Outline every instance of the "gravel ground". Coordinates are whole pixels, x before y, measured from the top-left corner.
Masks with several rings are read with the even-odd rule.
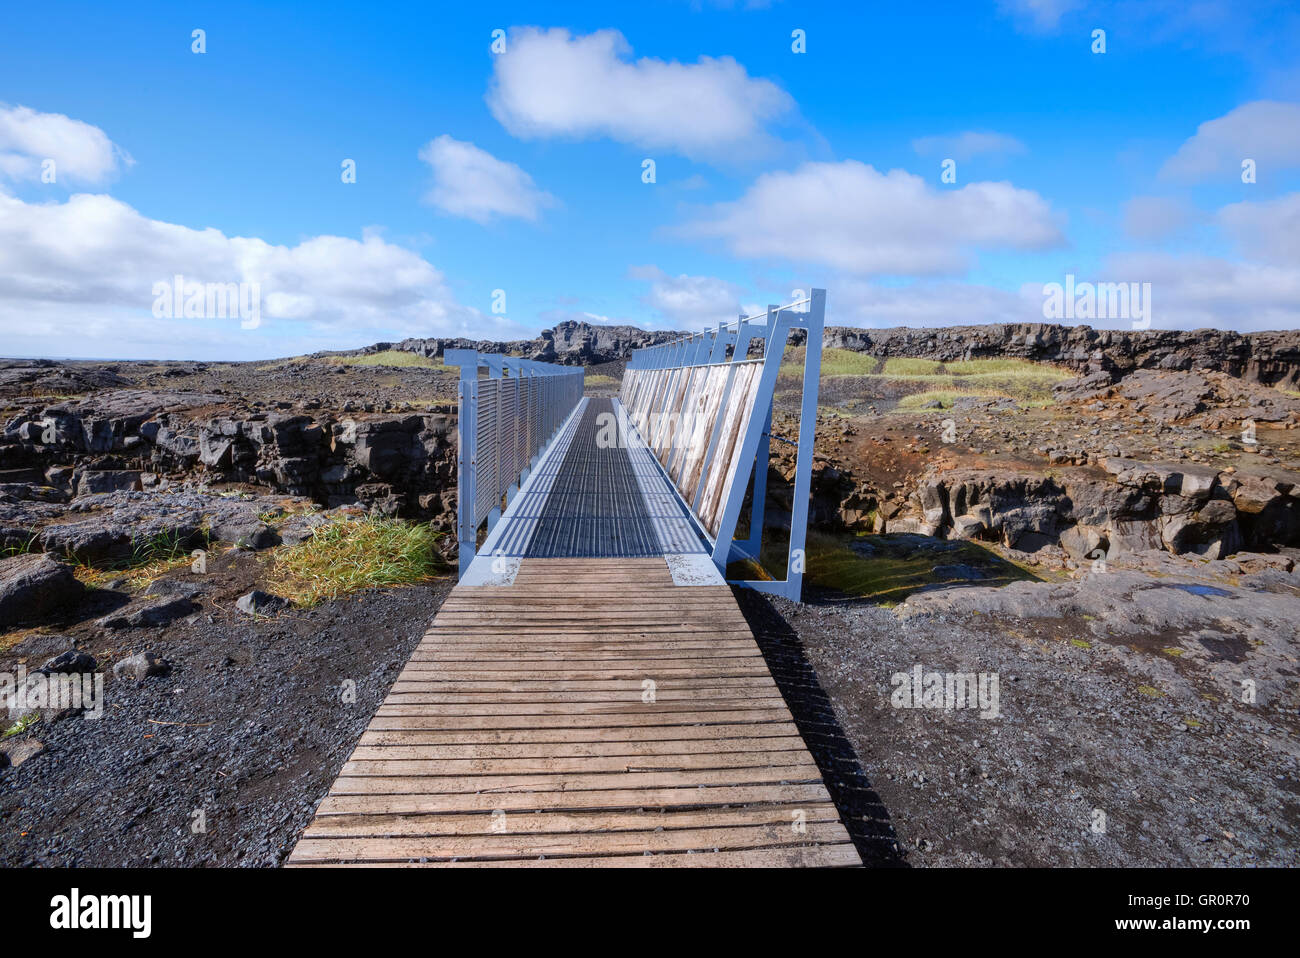
[[[849,791],[865,797],[856,810],[836,796],[862,851],[869,863],[923,866],[1189,866],[1300,864],[1300,782],[1294,696],[1256,705],[1206,700],[1192,702],[1150,693],[1160,647],[1174,640],[1167,636],[1128,646],[1088,642],[1085,623],[1066,619],[988,620],[988,616],[923,616],[902,621],[888,608],[821,595],[802,605],[745,594],[741,601],[771,659],[775,647],[809,665],[802,686],[829,701],[835,722],[790,702],[804,728],[817,725],[848,742],[860,764],[823,767],[828,779],[851,780]],[[978,711],[893,707],[891,678],[920,664],[924,671],[998,673],[998,717],[982,718]]]
[[[275,866],[283,861],[449,590],[451,582],[371,592],[254,622],[218,602],[190,621],[162,628],[115,633],[73,628],[69,633],[105,667],[124,655],[147,648],[174,663],[172,674],[136,682],[106,675],[104,717],[96,722],[75,717],[35,725],[20,739],[39,741],[45,748],[21,764],[0,772],[0,865],[84,866],[219,865]],[[26,648],[22,643],[0,657],[0,669],[12,671]],[[342,692],[346,680],[355,681],[355,702],[345,704]],[[192,830],[200,809],[207,831]],[[25,644],[29,652],[48,640],[33,638]],[[21,743],[12,737],[3,744],[9,750]],[[33,654],[30,669],[44,660]]]

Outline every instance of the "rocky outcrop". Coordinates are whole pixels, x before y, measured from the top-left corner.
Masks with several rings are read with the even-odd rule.
[[[1247,381],[1219,372],[1172,372],[1156,370],[1138,370],[1114,384],[1107,373],[1094,373],[1082,378],[1063,381],[1054,387],[1054,396],[1060,402],[1101,403],[1126,402],[1131,412],[1164,423],[1175,422],[1206,414],[1214,421],[1206,423],[1212,428],[1235,427],[1247,420],[1262,423],[1283,423],[1300,419],[1300,400],[1271,387]]]
[[[1229,330],[1100,330],[1085,326],[1065,326],[1046,322],[924,328],[861,329],[830,326],[825,332],[824,345],[862,352],[881,357],[916,357],[942,361],[1015,357],[1064,366],[1084,374],[1103,374],[1110,383],[1138,369],[1186,370],[1215,370],[1252,382],[1294,388],[1300,385],[1300,330],[1240,333]]]
[[[48,359],[0,360],[0,397],[34,396],[53,396],[80,393],[89,390],[128,385],[130,381],[117,374],[111,366],[90,366],[83,363],[73,367]]]
[[[329,508],[359,502],[385,513],[437,520],[450,526],[455,504],[456,416],[448,413],[406,414],[309,415],[283,411],[232,408],[222,396],[198,393],[154,393],[129,390],[104,393],[66,403],[29,407],[6,424],[0,438],[0,470],[35,487],[52,487],[76,495],[145,489],[174,478],[193,476],[209,482],[252,483],[293,496],[310,497]],[[260,530],[249,529],[249,535],[264,537]]]
[[[358,351],[363,354],[394,350],[412,352],[429,358],[441,358],[447,348],[465,348],[487,353],[501,353],[520,356],[533,360],[572,365],[589,365],[628,359],[633,349],[680,338],[685,333],[674,331],[649,331],[633,326],[606,326],[574,321],[567,321],[542,331],[535,339],[514,341],[478,341],[461,338],[414,338],[395,343],[390,342],[378,343]]]
[[[906,532],[957,539],[992,539],[1018,551],[1033,552],[1050,545],[1060,545],[1076,562],[1159,548],[1173,554],[1193,553],[1211,559],[1221,559],[1247,549],[1270,549],[1280,545],[1300,544],[1300,477],[1282,471],[1276,474],[1239,474],[1236,470],[1111,458],[1103,460],[1104,474],[1083,470],[1063,476],[955,470],[925,478],[893,511],[883,510],[876,516],[875,531]]]

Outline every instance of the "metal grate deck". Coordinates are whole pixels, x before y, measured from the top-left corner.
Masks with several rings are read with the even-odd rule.
[[[662,550],[627,449],[617,445],[603,449],[597,442],[602,415],[613,416],[614,410],[611,399],[588,399],[535,528],[526,556],[534,558],[567,557],[642,557],[662,555]]]

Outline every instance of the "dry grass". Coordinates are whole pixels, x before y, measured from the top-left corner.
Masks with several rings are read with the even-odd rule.
[[[911,409],[937,398],[948,408],[957,396],[1009,397],[1027,405],[1044,405],[1050,403],[1053,385],[1075,374],[1054,366],[1021,359],[982,359],[948,362],[902,357],[884,359],[847,349],[829,348],[823,350],[822,378],[858,377],[864,380],[912,383],[926,391],[899,404],[899,408]],[[797,384],[802,371],[805,348],[787,347],[783,357],[780,379],[782,387],[788,389]],[[864,381],[863,388],[868,391],[873,387]]]
[[[90,588],[99,588],[109,581],[121,580],[128,591],[136,591],[146,588],[156,580],[173,571],[189,566],[192,561],[188,552],[168,559],[159,559],[132,566],[124,565],[99,567],[79,562],[74,568],[74,575]]]
[[[340,365],[443,369],[447,368],[440,360],[422,356],[412,352],[397,350],[386,350],[372,354],[335,356],[324,357],[325,361]]]
[[[859,376],[872,375],[878,371],[881,362],[878,358],[852,350],[837,348],[823,348],[821,371],[823,377],[834,376]],[[785,349],[780,373],[782,377],[801,377],[805,360],[806,347],[791,347]]]
[[[920,410],[928,404],[935,401],[939,402],[942,409],[949,409],[953,406],[956,399],[967,397],[984,397],[993,398],[1006,397],[1005,393],[994,391],[987,391],[948,389],[936,389],[912,394],[902,397],[897,404],[898,410],[913,411]]]
[[[887,377],[900,377],[933,376],[945,374],[944,364],[937,361],[916,358],[894,357],[885,360],[882,374]]]
[[[304,543],[279,548],[273,552],[274,568],[268,584],[272,590],[301,607],[307,607],[366,588],[407,585],[428,581],[447,573],[448,566],[435,549],[441,535],[426,524],[409,523],[402,520],[368,516],[354,519],[340,519],[318,529]]]
[[[130,556],[93,564],[75,560],[74,575],[90,588],[98,588],[113,580],[123,580],[126,587],[133,591],[145,588],[154,581],[170,572],[190,564],[192,548],[188,542],[175,535],[163,533],[152,537],[133,541]]]

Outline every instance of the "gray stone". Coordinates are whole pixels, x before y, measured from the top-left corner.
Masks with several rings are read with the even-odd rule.
[[[140,491],[142,487],[141,472],[129,470],[117,471],[79,471],[75,477],[76,495],[80,496],[121,491]]]
[[[287,608],[289,603],[281,597],[259,590],[254,590],[238,598],[236,602],[236,608],[243,613],[254,616],[275,614]]]
[[[160,627],[191,614],[199,608],[189,596],[182,595],[169,598],[164,598],[149,604],[114,613],[98,620],[96,624],[107,629]]]
[[[93,656],[83,651],[75,650],[69,650],[45,662],[38,671],[47,674],[69,674],[94,672],[98,667],[98,662]]]
[[[233,543],[239,548],[255,551],[273,547],[280,544],[281,540],[275,530],[254,515],[246,514],[236,514],[231,516],[213,520],[209,528],[211,539]]]
[[[151,652],[146,651],[120,660],[113,667],[113,673],[116,678],[137,681],[141,681],[149,677],[160,677],[168,675],[172,669],[171,664],[165,659]]]
[[[74,575],[72,567],[45,554],[26,554],[0,560],[0,628],[47,618],[68,608],[80,600],[84,592],[84,586]]]
[[[961,539],[971,539],[978,538],[987,528],[986,523],[981,519],[973,515],[957,516],[953,521],[952,532],[952,538]]]

